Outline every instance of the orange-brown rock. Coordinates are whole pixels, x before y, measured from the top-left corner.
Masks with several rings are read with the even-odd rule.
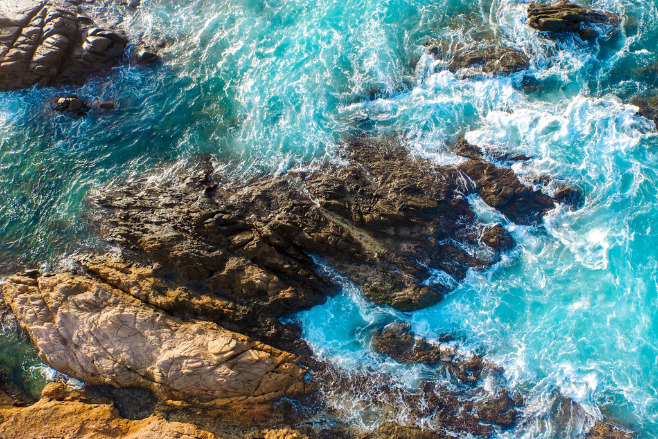
[[[140,420],[129,420],[121,417],[111,401],[88,392],[83,389],[71,389],[60,383],[50,383],[45,388],[39,401],[29,407],[0,407],[0,437],[4,439],[50,439],[54,438],[81,439],[215,439],[240,437],[251,439],[308,439],[305,435],[289,428],[277,429],[261,429],[255,428],[245,429],[244,432],[221,428],[209,429],[192,417],[187,421],[182,422],[171,420],[157,413]]]
[[[260,402],[304,391],[303,369],[298,366],[294,356],[224,329],[213,323],[194,320],[182,321],[109,285],[86,276],[66,273],[41,277],[13,276],[3,284],[3,296],[29,333],[43,359],[54,368],[91,384],[109,384],[117,387],[138,386],[148,388],[164,399],[228,400],[236,399]]]

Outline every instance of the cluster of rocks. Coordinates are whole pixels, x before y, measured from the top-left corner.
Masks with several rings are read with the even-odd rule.
[[[406,311],[435,304],[453,285],[427,282],[435,269],[448,274],[457,282],[464,278],[468,270],[488,268],[515,244],[507,231],[500,225],[492,227],[480,224],[465,197],[473,192],[517,223],[533,224],[555,205],[555,199],[522,184],[511,170],[496,167],[477,157],[455,166],[440,166],[412,156],[396,139],[354,138],[346,147],[347,166],[329,166],[316,172],[263,178],[238,186],[204,172],[165,185],[143,182],[106,189],[94,196],[101,235],[120,251],[79,257],[73,268],[53,275],[30,272],[5,279],[2,296],[31,337],[44,360],[58,370],[92,384],[122,387],[138,386],[152,390],[162,401],[184,401],[209,407],[255,407],[269,405],[282,396],[304,395],[315,386],[335,386],[335,379],[306,383],[299,357],[318,372],[296,330],[279,322],[281,317],[324,301],[338,289],[319,269],[317,261],[324,261],[359,284],[368,299]],[[489,433],[499,426],[511,426],[507,413],[490,419],[491,410],[474,405],[469,416],[460,414],[465,403],[457,392],[438,387],[425,392],[451,429]],[[479,380],[480,361],[461,362],[438,354],[462,382],[473,384]],[[430,402],[406,394],[410,407],[427,407]],[[430,364],[433,353],[418,354]],[[503,413],[512,410],[506,403]]]
[[[478,355],[464,356],[458,355],[454,345],[446,343],[430,343],[424,339],[415,335],[408,324],[395,322],[375,331],[373,335],[372,346],[374,350],[395,360],[404,363],[423,363],[429,365],[441,364],[461,382],[467,384],[474,384],[478,382],[486,370],[492,371],[496,368],[487,363]]]
[[[433,54],[435,58],[446,61],[448,70],[470,76],[485,74],[510,74],[526,70],[530,65],[530,59],[524,52],[499,41],[492,35],[479,40],[474,44],[466,47],[462,46],[455,48],[451,42],[439,40],[430,40],[425,45],[428,51]],[[598,37],[598,32],[592,28],[592,24],[618,25],[621,21],[620,17],[611,13],[578,6],[566,0],[562,0],[554,4],[531,4],[528,8],[528,25],[533,28],[546,33],[546,37],[563,33],[577,33],[582,40],[592,40]]]
[[[345,166],[329,166],[314,172],[261,178],[239,186],[205,170],[162,185],[147,181],[108,188],[93,196],[100,233],[112,249],[77,257],[72,267],[55,273],[26,272],[6,279],[2,286],[3,299],[11,310],[0,306],[2,321],[26,331],[49,366],[85,382],[85,389],[75,390],[56,382],[48,385],[37,403],[19,398],[10,386],[0,386],[0,436],[27,437],[49,425],[51,437],[185,437],[205,439],[236,437],[296,439],[315,435],[313,428],[281,429],[326,408],[325,400],[340,391],[347,399],[370,387],[378,410],[393,416],[400,400],[414,418],[430,420],[431,430],[388,422],[372,434],[357,434],[344,424],[342,433],[327,432],[326,437],[395,438],[452,437],[456,434],[486,437],[514,425],[523,401],[500,386],[486,390],[482,378],[500,373],[478,356],[462,358],[447,344],[434,344],[414,335],[406,325],[394,324],[373,333],[373,349],[400,362],[420,362],[449,371],[462,389],[424,381],[415,392],[387,386],[388,378],[378,373],[349,377],[314,359],[295,326],[281,323],[281,317],[321,303],[339,288],[319,265],[324,262],[362,287],[366,299],[409,312],[435,304],[471,271],[489,268],[516,244],[502,224],[485,225],[478,220],[466,197],[473,194],[517,224],[537,224],[557,203],[576,204],[580,194],[572,187],[562,187],[552,196],[522,183],[512,170],[491,164],[479,148],[462,140],[453,150],[467,160],[457,165],[441,166],[412,156],[396,139],[355,138],[346,141]],[[0,90],[80,83],[92,76],[105,74],[125,58],[127,39],[120,30],[98,27],[72,0],[20,0],[0,4]],[[578,32],[583,39],[592,38],[590,24],[617,24],[618,17],[561,2],[554,6],[530,5],[528,25],[547,32]],[[529,58],[521,51],[500,43],[453,50],[447,65],[451,71],[469,70],[487,74],[509,74],[529,68]],[[55,111],[80,116],[94,107],[112,109],[111,102],[88,103],[76,96],[62,96],[53,105]],[[129,62],[147,65],[158,61],[157,52],[144,45],[134,50]],[[608,424],[598,423],[588,437],[627,437],[626,433]],[[437,58],[444,56],[437,43],[427,45]],[[128,390],[128,399],[109,387]]]

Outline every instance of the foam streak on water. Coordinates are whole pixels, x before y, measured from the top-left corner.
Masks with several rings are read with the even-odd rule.
[[[316,167],[333,158],[343,136],[359,131],[375,135],[399,134],[412,153],[446,164],[461,161],[446,148],[461,135],[487,150],[523,153],[533,159],[513,166],[520,176],[547,174],[580,187],[586,196],[583,207],[575,212],[556,208],[539,228],[514,226],[475,197],[470,200],[484,221],[504,222],[520,245],[491,271],[470,274],[448,299],[429,309],[407,315],[366,303],[356,286],[343,279],[344,292],[321,306],[297,316],[315,353],[348,370],[371,366],[385,367],[401,386],[410,386],[427,372],[422,366],[402,366],[373,353],[369,346],[372,330],[390,319],[407,320],[418,334],[432,339],[451,332],[504,368],[508,381],[526,397],[525,421],[505,437],[553,437],[546,408],[556,389],[582,404],[591,417],[609,415],[640,430],[642,437],[658,437],[658,323],[657,308],[658,188],[655,127],[621,100],[656,88],[657,1],[587,0],[587,4],[626,16],[620,29],[599,28],[604,36],[592,45],[570,36],[548,41],[524,24],[527,2],[516,0],[143,0],[138,13],[125,18],[134,39],[141,36],[167,42],[162,67],[119,67],[113,77],[66,90],[90,99],[116,99],[119,109],[108,115],[94,113],[79,119],[53,114],[47,104],[60,90],[36,89],[0,94],[0,264],[26,258],[37,263],[54,260],[92,241],[85,225],[86,193],[109,183],[167,169],[171,172],[206,155],[220,169],[237,179]],[[443,70],[445,64],[424,53],[423,45],[430,38],[446,40],[450,47],[492,39],[524,51],[531,59],[530,71],[506,77],[468,77]],[[582,422],[557,435],[573,436],[583,429]],[[523,91],[531,75],[539,90]]]

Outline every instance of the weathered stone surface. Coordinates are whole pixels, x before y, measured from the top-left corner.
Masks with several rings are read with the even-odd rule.
[[[293,356],[226,330],[210,322],[192,321],[184,322],[142,302],[109,285],[86,276],[67,274],[40,277],[14,276],[3,284],[3,295],[39,349],[40,356],[54,368],[92,384],[109,384],[117,387],[138,386],[150,388],[163,399],[229,400],[237,398],[262,401],[303,391],[303,370],[296,364]]]
[[[511,170],[498,168],[480,160],[472,160],[458,166],[439,167],[426,160],[415,159],[395,141],[358,140],[351,145],[346,157],[352,165],[326,169],[310,174],[295,174],[257,180],[241,188],[224,185],[202,176],[164,187],[147,184],[110,189],[94,198],[97,204],[107,209],[100,228],[109,241],[142,254],[142,266],[113,266],[107,262],[81,261],[85,268],[131,295],[180,315],[202,315],[228,328],[262,337],[273,328],[281,328],[277,318],[322,302],[335,290],[328,279],[320,275],[313,254],[364,287],[365,296],[377,303],[389,304],[403,310],[419,309],[437,302],[453,285],[438,282],[425,284],[434,269],[445,272],[457,282],[464,278],[469,268],[483,269],[498,261],[498,252],[506,247],[491,239],[485,244],[478,238],[485,228],[476,219],[464,195],[478,191],[486,202],[499,208],[514,221],[529,225],[554,206],[551,198],[522,184]],[[141,284],[126,282],[126,278],[141,279]]]
[[[469,75],[478,74],[510,74],[527,69],[530,65],[530,61],[527,55],[522,51],[500,44],[486,44],[475,47],[463,47],[456,50],[452,50],[446,51],[440,41],[429,41],[425,45],[429,51],[433,54],[436,59],[443,59],[449,62],[448,69],[454,72],[460,71],[465,72]]]
[[[120,31],[99,28],[89,19],[79,14],[77,7],[71,2],[64,0],[49,0],[45,1],[33,0],[14,0],[0,3],[0,91],[10,90],[37,85],[44,86],[81,83],[90,77],[107,73],[123,57],[127,39]]]
[[[451,360],[455,354],[453,349],[447,345],[436,344],[430,344],[425,340],[414,335],[408,324],[398,323],[392,323],[383,328],[376,331],[373,336],[372,345],[374,350],[397,361],[405,363],[415,363],[420,362],[431,365],[442,361],[446,362]]]
[[[637,437],[634,433],[624,430],[614,425],[604,421],[598,421],[588,432],[585,436],[585,439],[631,439]]]
[[[372,345],[374,350],[395,360],[404,363],[424,363],[429,365],[442,364],[458,379],[463,383],[474,384],[479,381],[485,369],[492,372],[495,368],[491,365],[485,363],[479,355],[461,356],[457,355],[455,347],[445,343],[431,343],[413,333],[408,324],[394,322],[381,329],[377,330],[373,335]]]
[[[216,435],[192,424],[170,422],[157,416],[138,421],[122,419],[109,400],[96,398],[80,390],[72,390],[59,383],[50,383],[43,391],[41,400],[31,406],[22,408],[0,408],[0,437],[16,439],[57,438],[98,439],[183,439],[220,439]]]
[[[601,24],[616,25],[621,22],[620,17],[612,13],[580,7],[566,0],[562,0],[552,5],[544,4],[531,4],[528,8],[528,25],[533,28],[544,32],[561,33],[565,32],[578,33],[583,40],[591,40],[597,36],[596,31],[588,27],[590,24]]]

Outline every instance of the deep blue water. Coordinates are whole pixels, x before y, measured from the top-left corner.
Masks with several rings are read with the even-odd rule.
[[[85,194],[110,183],[146,174],[168,174],[207,154],[217,167],[237,179],[315,167],[332,160],[343,136],[360,130],[375,135],[400,134],[406,146],[416,154],[445,164],[461,160],[446,148],[461,135],[484,148],[531,155],[532,160],[514,166],[520,176],[547,174],[581,187],[585,195],[584,207],[576,211],[554,210],[539,229],[513,225],[476,198],[470,200],[485,221],[502,221],[520,244],[502,263],[485,273],[473,273],[445,302],[408,315],[368,304],[349,281],[339,296],[299,316],[305,336],[318,354],[349,370],[375,365],[391,371],[404,386],[426,373],[422,367],[404,367],[371,352],[370,333],[381,322],[393,318],[407,320],[416,332],[431,339],[449,331],[469,341],[466,346],[505,368],[510,385],[526,395],[525,423],[504,437],[572,437],[580,431],[555,432],[545,421],[547,404],[555,389],[581,403],[594,418],[606,413],[639,430],[643,437],[658,437],[658,319],[657,310],[658,218],[657,138],[654,124],[635,115],[635,107],[622,103],[635,94],[650,93],[658,83],[658,1],[600,0],[585,3],[625,16],[618,29],[600,28],[604,35],[594,45],[569,36],[549,41],[524,24],[527,4],[521,1],[397,0],[145,0],[136,14],[125,18],[134,39],[144,35],[166,43],[163,65],[148,68],[122,67],[111,77],[66,90],[91,99],[113,99],[119,105],[115,111],[76,118],[52,113],[48,102],[62,90],[36,89],[0,94],[0,262],[55,263],[61,256],[93,243],[87,224]],[[427,55],[422,45],[430,38],[468,45],[487,38],[523,50],[531,59],[530,71],[506,77],[461,77]],[[533,76],[540,91],[523,92],[524,76]]]

